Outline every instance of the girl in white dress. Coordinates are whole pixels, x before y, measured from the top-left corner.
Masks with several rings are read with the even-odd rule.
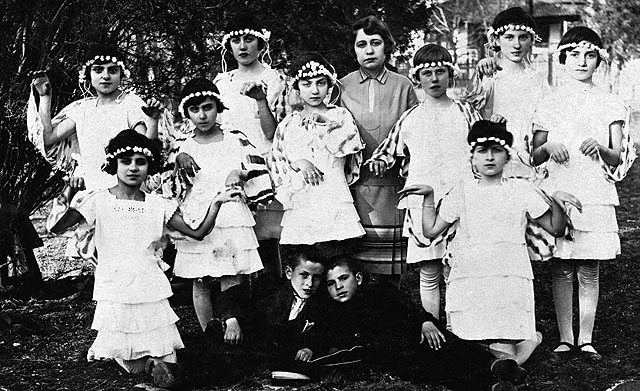
[[[194,125],[192,134],[179,147],[179,155],[187,154],[195,159],[200,167],[178,196],[185,221],[191,226],[198,227],[206,215],[209,202],[212,196],[229,188],[246,188],[261,179],[267,182],[264,191],[255,193],[246,192],[246,200],[224,205],[221,209],[214,230],[202,241],[188,240],[176,240],[177,253],[174,268],[174,275],[193,280],[193,294],[194,308],[203,331],[214,318],[214,310],[211,294],[214,279],[219,279],[222,293],[243,282],[243,278],[264,268],[257,250],[258,244],[253,228],[255,222],[247,203],[268,199],[272,192],[264,160],[241,132],[221,127],[216,116],[226,108],[217,88],[211,81],[204,79],[193,79],[186,84],[181,94],[180,111]],[[236,344],[242,340],[242,334],[236,314],[217,309],[218,319],[225,323],[225,341]],[[178,175],[181,179],[187,178],[179,168]]]
[[[233,190],[211,196],[203,223],[195,229],[189,228],[178,211],[177,201],[142,192],[139,188],[148,175],[157,171],[159,164],[159,151],[149,139],[133,130],[128,129],[121,132],[107,144],[104,172],[117,177],[117,185],[106,189],[82,191],[72,201],[72,207],[51,230],[57,233],[83,220],[95,228],[96,246],[101,258],[96,268],[93,300],[97,302],[92,328],[98,331],[97,337],[90,348],[87,357],[89,361],[113,358],[130,373],[139,373],[154,367],[154,379],[159,386],[167,387],[176,386],[177,379],[172,378],[173,367],[165,363],[177,363],[176,350],[184,347],[175,323],[178,319],[166,299],[172,295],[170,284],[161,268],[162,263],[156,252],[163,236],[163,229],[166,225],[187,235],[201,239],[211,230],[222,203],[238,199],[241,191]],[[72,186],[74,194],[78,187]]]
[[[479,179],[468,180],[458,185],[442,201],[440,207],[436,212],[434,188],[428,185],[412,185],[402,190],[402,195],[423,194],[423,232],[426,237],[434,238],[456,223],[456,234],[449,248],[451,255],[449,262],[451,268],[446,300],[446,310],[450,319],[451,331],[463,339],[484,341],[495,356],[516,360],[520,364],[524,363],[542,340],[542,335],[535,330],[533,276],[525,240],[525,231],[528,219],[535,219],[545,230],[556,236],[564,234],[566,222],[562,207],[566,201],[579,206],[576,198],[559,190],[553,194],[553,200],[543,198],[534,185],[524,179],[503,178],[503,170],[510,157],[513,137],[506,129],[504,124],[482,120],[474,123],[467,139],[471,147],[471,164]]]
[[[505,168],[505,176],[515,176],[531,179],[535,176],[530,159],[532,136],[532,118],[535,107],[549,92],[548,82],[545,76],[537,72],[532,66],[531,58],[534,42],[540,39],[535,31],[537,27],[532,17],[520,7],[513,7],[500,12],[495,18],[488,32],[490,49],[496,51],[495,58],[486,61],[499,70],[483,78],[482,81],[475,79],[475,92],[479,94],[476,98],[484,119],[490,119],[495,116],[499,116],[507,120],[507,128],[514,136],[514,156]],[[483,66],[479,62],[478,68],[482,72]]]
[[[440,45],[428,44],[417,51],[414,57],[411,73],[420,84],[425,93],[425,99],[420,104],[405,112],[383,143],[376,149],[367,164],[377,160],[383,161],[388,169],[394,165],[398,158],[402,158],[400,175],[407,178],[406,185],[429,183],[434,187],[435,196],[438,201],[457,183],[463,178],[472,178],[472,173],[469,168],[468,151],[466,139],[470,126],[476,121],[481,119],[480,115],[469,103],[447,97],[447,88],[453,85],[455,70],[450,53]],[[440,292],[439,287],[445,242],[433,243],[422,235],[422,221],[421,196],[409,195],[398,204],[398,209],[407,209],[402,235],[408,238],[407,263],[420,264],[420,295],[422,304],[426,311],[437,317],[440,313]]]
[[[279,125],[275,135],[270,162],[270,172],[276,187],[276,197],[283,205],[285,211],[282,221],[281,244],[312,244],[322,242],[332,242],[333,251],[342,251],[345,243],[339,244],[334,242],[362,236],[364,232],[348,186],[357,180],[359,167],[361,162],[360,152],[364,147],[352,116],[345,108],[324,104],[329,89],[337,81],[333,69],[319,53],[306,53],[299,56],[293,63],[290,71],[293,78],[293,88],[297,90],[304,105],[303,111],[290,113]]]
[[[551,265],[554,302],[560,335],[560,343],[554,352],[559,356],[570,356],[577,352],[588,360],[601,360],[600,356],[591,344],[599,291],[599,261],[615,259],[620,252],[615,206],[619,205],[615,182],[623,179],[636,155],[627,130],[629,115],[628,109],[609,93],[597,88],[592,81],[593,73],[608,56],[600,38],[593,30],[582,26],[568,30],[561,40],[558,49],[560,62],[565,67],[566,79],[537,109],[534,118],[534,156],[536,164],[547,162],[548,176],[541,185],[549,191],[560,189],[576,195],[583,204],[583,211],[568,210],[573,224],[572,241],[557,237],[555,257]],[[573,280],[575,274],[579,282],[578,295],[580,311],[578,337],[574,339],[572,316]]]

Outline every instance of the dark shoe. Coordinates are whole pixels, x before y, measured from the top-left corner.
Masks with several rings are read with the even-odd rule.
[[[150,358],[146,364],[146,372],[151,374],[153,378],[153,383],[155,386],[171,390],[176,390],[181,389],[182,384],[180,376],[181,370],[180,366],[175,363],[164,362],[156,359]]]
[[[496,383],[492,386],[491,391],[517,391],[517,389],[511,382],[503,380],[500,380],[500,381]]]
[[[580,356],[586,360],[592,362],[598,362],[602,360],[604,358],[600,354],[594,351],[591,351],[585,350],[582,348],[589,346],[595,350],[595,349],[591,343],[585,343],[578,346],[576,347],[579,351]]]
[[[492,363],[491,368],[491,372],[494,376],[500,380],[508,381],[514,385],[524,384],[526,380],[526,370],[519,365],[515,360],[509,359],[497,359]]]
[[[576,354],[578,349],[572,344],[565,342],[560,342],[555,349],[551,353],[551,359],[555,361],[566,361],[576,356]],[[561,346],[565,346],[569,348],[568,350],[564,351],[555,351]]]
[[[208,322],[204,332],[206,336],[208,341],[211,341],[217,343],[223,342],[225,330],[226,326],[224,322],[219,319],[215,318]]]

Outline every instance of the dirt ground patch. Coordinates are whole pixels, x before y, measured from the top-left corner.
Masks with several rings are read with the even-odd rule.
[[[6,293],[0,295],[0,310],[13,317],[26,316],[42,325],[42,331],[36,333],[0,325],[0,391],[43,390],[128,390],[134,385],[147,380],[143,375],[134,376],[123,373],[112,363],[87,363],[85,353],[96,335],[90,326],[95,305],[91,300],[90,285],[85,285],[80,294],[72,296],[87,280],[80,265],[63,261],[62,245],[65,240],[43,234],[43,213],[35,215],[34,220],[43,236],[46,245],[36,253],[45,275],[49,277],[43,295],[37,299],[10,298]],[[545,340],[526,365],[534,390],[605,390],[621,380],[640,379],[640,283],[640,165],[636,164],[627,179],[619,185],[620,203],[618,214],[622,243],[622,255],[616,261],[602,265],[600,302],[597,315],[594,343],[605,359],[597,364],[590,364],[577,358],[560,364],[550,360],[550,353],[558,341],[548,265],[543,263],[534,264],[537,318]],[[186,345],[179,357],[184,367],[184,374],[192,390],[258,390],[271,389],[265,363],[258,357],[242,357],[232,366],[219,358],[211,358],[205,350],[206,345],[189,301],[188,284],[175,284],[177,291],[173,305],[181,319],[178,325]],[[441,386],[409,382],[375,368],[361,368],[347,373],[333,372],[316,383],[298,388],[302,390],[444,390]],[[409,272],[403,278],[403,286],[417,300],[417,273]]]

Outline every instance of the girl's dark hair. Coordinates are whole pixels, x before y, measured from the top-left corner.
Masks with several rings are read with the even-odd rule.
[[[306,64],[311,61],[315,61],[323,66],[328,70],[333,72],[334,70],[333,66],[320,54],[316,52],[303,52],[294,59],[291,64],[289,68],[289,74],[291,77],[295,77],[300,69]],[[333,86],[333,82],[330,77],[326,77],[329,87]],[[298,90],[298,81],[296,80],[293,84],[294,89]]]
[[[563,35],[558,45],[559,47],[563,45],[573,43],[577,44],[583,41],[589,42],[601,48],[604,46],[601,37],[593,30],[584,26],[578,26],[570,29]],[[566,60],[566,54],[569,48],[562,50],[559,55],[559,60],[560,64],[565,64]],[[599,66],[602,59],[598,53],[597,65]]]
[[[105,150],[106,155],[113,154],[118,150],[129,147],[130,148],[136,147],[149,149],[153,156],[146,156],[148,164],[148,175],[152,175],[158,172],[160,165],[160,140],[152,140],[132,129],[126,129],[118,133],[114,138],[110,140]],[[108,158],[105,164],[103,165],[102,170],[111,175],[115,175],[117,171],[117,158],[132,156],[135,152],[129,148],[127,151],[116,155],[112,158]]]
[[[448,50],[440,45],[434,44],[427,44],[419,49],[415,54],[413,59],[413,63],[414,67],[418,65],[423,64],[434,62],[453,62],[452,57]],[[452,67],[447,67],[449,71],[449,77],[453,79],[454,73]],[[419,69],[413,76],[417,80],[419,80]]]
[[[356,21],[351,28],[351,44],[350,46],[352,51],[356,40],[357,34],[360,29],[363,29],[364,33],[368,35],[373,35],[378,34],[382,37],[385,46],[384,51],[387,58],[388,59],[395,49],[395,41],[392,36],[389,28],[386,23],[385,23],[375,16],[367,16]]]
[[[211,91],[219,95],[220,95],[219,91],[216,85],[208,79],[202,78],[194,78],[187,83],[181,92],[180,97],[181,100],[193,93],[207,91]],[[188,99],[183,105],[183,112],[181,113],[185,118],[189,118],[188,111],[188,107],[199,105],[208,98],[211,98],[215,101],[218,114],[227,108],[221,100],[213,96],[203,95],[201,96],[196,96]]]
[[[90,80],[91,67],[85,67],[85,63],[88,61],[93,60],[93,64],[100,65],[110,62],[110,60],[102,60],[98,59],[94,60],[95,56],[104,56],[115,57],[118,61],[122,61],[126,65],[126,57],[122,51],[115,45],[108,43],[97,43],[90,46],[86,49],[82,58],[83,63],[81,65],[84,69],[85,79]],[[122,77],[124,74],[124,69],[120,68]]]
[[[505,10],[497,14],[493,21],[492,26],[494,30],[495,30],[503,26],[511,24],[516,25],[523,25],[532,28],[535,32],[537,28],[534,18],[521,7],[513,7]],[[500,47],[498,46],[493,48],[495,51],[499,51]],[[532,35],[532,41],[534,38]]]
[[[258,24],[253,14],[246,12],[241,12],[231,17],[225,29],[225,33],[229,33],[235,31],[247,29],[258,31],[261,31],[262,27]],[[256,37],[258,40],[258,49],[263,50],[266,46],[266,42],[262,38]],[[229,39],[225,44],[225,48],[229,51],[231,51],[231,45]]]

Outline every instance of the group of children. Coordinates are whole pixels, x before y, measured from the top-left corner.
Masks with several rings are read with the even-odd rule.
[[[81,223],[91,232],[80,238],[84,251],[97,259],[94,298],[97,302],[93,326],[99,333],[88,354],[89,360],[113,358],[129,372],[152,371],[158,385],[175,387],[176,350],[184,347],[175,324],[177,318],[166,300],[172,294],[161,255],[169,240],[176,244],[175,275],[193,280],[193,305],[202,330],[212,338],[235,345],[260,335],[272,342],[288,361],[325,366],[369,360],[388,367],[412,367],[428,377],[465,389],[486,389],[497,375],[496,391],[524,382],[523,365],[543,338],[536,328],[531,255],[552,256],[553,292],[560,333],[556,356],[580,354],[594,361],[602,358],[591,344],[598,294],[598,261],[614,259],[620,250],[614,207],[618,204],[614,182],[622,179],[635,157],[629,137],[627,111],[612,96],[594,87],[592,76],[607,54],[598,35],[584,26],[568,30],[558,48],[560,63],[566,67],[567,81],[555,91],[530,66],[531,49],[537,36],[533,19],[518,7],[497,14],[489,33],[497,57],[482,64],[484,76],[470,95],[456,100],[446,95],[458,72],[448,49],[429,43],[416,52],[410,74],[425,92],[419,104],[410,82],[384,67],[394,43],[386,25],[370,16],[353,25],[353,47],[361,68],[339,81],[332,66],[319,53],[303,53],[290,64],[288,90],[283,77],[261,61],[271,35],[250,19],[235,21],[223,39],[223,58],[231,51],[238,69],[219,74],[215,81],[192,79],[182,89],[177,113],[183,120],[163,129],[167,115],[156,100],[145,102],[120,86],[128,70],[118,49],[104,46],[90,52],[80,71],[80,82],[91,87],[96,96],[76,102],[51,119],[51,88],[44,76],[33,81],[38,97],[34,137],[47,148],[65,143],[55,151],[61,160],[74,147],[77,164],[59,210],[49,227],[56,233]],[[395,236],[400,227],[407,241],[406,262],[419,265],[421,309],[401,300],[394,278],[367,284],[370,274],[398,274],[405,251]],[[269,272],[280,274],[280,247],[288,282],[277,292],[250,299],[250,280],[270,259]],[[579,277],[580,327],[577,340],[572,333],[573,273]],[[446,325],[440,324],[440,276],[446,280]],[[284,95],[293,96],[301,105],[283,116]],[[154,174],[164,184],[165,196],[155,195]],[[332,87],[340,90],[340,107],[329,102]],[[212,288],[218,280],[221,292],[212,300]]]

